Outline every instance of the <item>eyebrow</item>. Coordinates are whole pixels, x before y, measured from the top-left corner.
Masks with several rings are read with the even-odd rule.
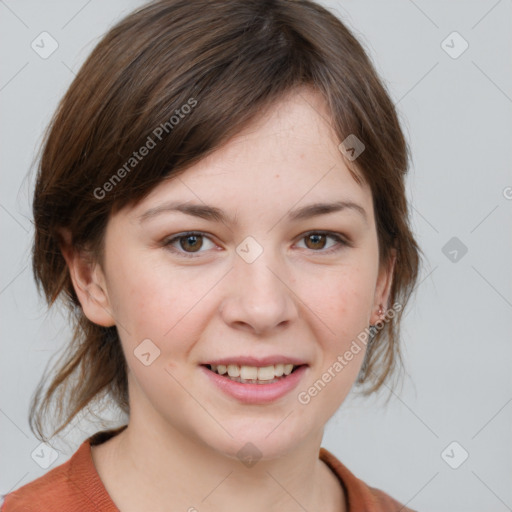
[[[236,220],[230,217],[221,209],[210,205],[176,202],[169,202],[155,207],[148,210],[138,217],[140,223],[165,212],[180,212],[192,216],[198,217],[209,221],[220,222],[230,225],[236,224]],[[293,221],[303,220],[340,211],[354,211],[361,215],[366,224],[368,221],[366,210],[360,205],[351,201],[337,201],[329,203],[314,203],[288,212],[287,216],[288,220]]]

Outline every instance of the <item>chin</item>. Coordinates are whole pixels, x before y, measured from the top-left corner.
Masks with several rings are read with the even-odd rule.
[[[224,456],[242,461],[242,458],[268,460],[279,458],[296,449],[311,433],[302,422],[301,426],[297,425],[298,416],[292,420],[293,413],[280,413],[279,418],[253,420],[252,418],[238,419],[232,422],[225,421],[221,424],[227,431],[225,435],[216,436],[216,440],[210,439],[205,442],[216,451]]]

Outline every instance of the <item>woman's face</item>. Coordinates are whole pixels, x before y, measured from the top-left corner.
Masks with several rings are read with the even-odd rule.
[[[106,231],[104,265],[93,274],[105,297],[83,308],[89,318],[106,325],[103,316],[107,310],[117,325],[129,369],[131,418],[153,428],[168,429],[233,458],[249,440],[266,457],[278,456],[321,434],[325,424],[343,402],[357,376],[364,357],[365,345],[358,341],[359,350],[351,349],[352,359],[344,356],[360,333],[377,320],[379,303],[385,304],[390,274],[379,270],[378,245],[370,188],[359,185],[348,171],[335,138],[327,123],[328,113],[320,96],[307,89],[276,104],[269,114],[177,178],[161,183],[138,206],[122,210],[111,218]],[[236,361],[244,357],[256,358],[256,364],[242,366],[270,367],[273,361],[307,365],[274,384],[234,384],[226,377],[215,376],[203,365],[220,360]],[[342,209],[307,210],[313,204],[347,203]],[[307,391],[320,379],[316,393]],[[242,375],[257,376],[250,367]],[[272,367],[259,373],[267,379]]]

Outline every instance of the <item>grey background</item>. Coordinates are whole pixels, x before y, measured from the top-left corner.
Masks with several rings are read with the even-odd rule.
[[[396,103],[414,157],[407,186],[413,210],[413,228],[426,256],[419,287],[405,319],[403,334],[407,377],[386,406],[382,395],[362,400],[352,394],[327,425],[323,445],[368,484],[382,489],[410,507],[422,511],[504,512],[512,509],[512,406],[511,365],[512,290],[511,281],[512,211],[511,136],[512,130],[511,1],[356,0],[339,2],[322,2],[351,27],[370,54]],[[35,153],[49,119],[84,59],[108,28],[142,2],[133,0],[0,1],[1,72],[0,83],[2,185],[0,189],[1,262],[0,293],[1,322],[0,493],[4,494],[46,473],[30,456],[40,445],[28,428],[28,403],[48,361],[69,339],[65,315],[58,310],[48,313],[36,291],[29,266],[32,231],[30,206]],[[68,459],[81,441],[104,426],[84,419],[73,425],[49,470]],[[48,31],[60,46],[48,59],[42,59],[31,47],[31,43],[42,31]],[[466,461],[455,470],[440,455],[453,440],[470,454]],[[470,44],[458,58],[451,58],[440,44],[455,30]],[[466,255],[459,251],[455,262],[452,246],[442,250],[453,236],[468,249]],[[455,52],[461,41],[447,39]],[[456,448],[449,460],[457,462],[460,452]]]

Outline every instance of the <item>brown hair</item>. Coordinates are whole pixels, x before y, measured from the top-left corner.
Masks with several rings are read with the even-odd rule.
[[[69,308],[74,328],[73,338],[55,367],[50,385],[42,397],[44,376],[33,397],[29,418],[30,428],[41,440],[46,438],[41,427],[52,402],[57,408],[58,427],[52,436],[64,429],[78,413],[100,398],[111,398],[123,412],[129,414],[126,364],[116,327],[106,328],[93,324],[84,315],[76,295],[61,250],[60,227],[70,230],[73,248],[90,248],[101,263],[103,235],[110,215],[124,206],[135,204],[164,179],[175,176],[221,146],[285,94],[301,86],[311,86],[323,95],[332,117],[328,120],[341,142],[351,133],[364,143],[365,149],[351,165],[355,179],[367,182],[372,190],[381,261],[387,262],[393,247],[397,256],[390,301],[403,307],[375,336],[368,348],[359,383],[366,383],[365,396],[380,388],[400,362],[399,329],[403,309],[415,285],[419,263],[419,249],[410,230],[404,182],[408,166],[409,150],[400,127],[395,108],[363,48],[343,23],[326,9],[309,0],[158,0],[142,6],[110,29],[88,57],[57,108],[43,140],[33,204],[35,235],[33,250],[33,269],[38,288],[43,290],[50,307],[60,296]],[[156,144],[143,159],[135,160],[133,154],[151,139]]]

